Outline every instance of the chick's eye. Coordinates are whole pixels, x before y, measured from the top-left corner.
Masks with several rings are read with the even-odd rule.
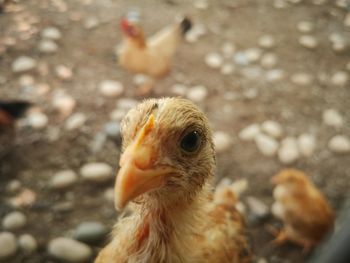
[[[185,152],[192,153],[198,150],[199,146],[200,146],[201,140],[200,135],[198,131],[192,131],[184,136],[181,141],[181,147]]]

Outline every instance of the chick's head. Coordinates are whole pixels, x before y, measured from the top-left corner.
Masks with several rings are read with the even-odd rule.
[[[310,184],[312,184],[306,174],[299,170],[295,169],[284,169],[272,178],[271,182],[275,185],[282,185],[292,187],[299,187],[306,186]]]
[[[153,99],[145,101],[129,112],[122,122],[123,151],[120,161],[120,169],[117,176],[115,188],[115,204],[118,209],[122,208],[130,201],[162,205],[168,205],[191,200],[203,186],[205,182],[213,173],[215,158],[212,137],[207,118],[194,104],[187,100],[178,98],[166,98],[162,99]]]

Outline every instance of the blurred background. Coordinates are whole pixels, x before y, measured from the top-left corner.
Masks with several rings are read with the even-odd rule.
[[[247,209],[246,218],[256,263],[300,263],[308,260],[298,247],[287,245],[277,248],[269,243],[273,238],[266,226],[278,223],[271,215],[272,187],[268,180],[282,168],[292,167],[304,170],[328,198],[336,211],[340,209],[350,186],[350,111],[349,70],[350,2],[345,0],[220,0],[216,1],[152,0],[147,1],[89,0],[41,0],[11,1],[1,0],[0,7],[0,105],[19,100],[33,103],[24,115],[1,128],[0,163],[0,260],[7,262],[61,262],[59,257],[51,257],[52,242],[58,246],[67,241],[73,249],[64,253],[83,254],[92,260],[95,254],[106,241],[117,216],[113,203],[114,174],[117,169],[121,143],[119,131],[120,121],[128,110],[147,97],[182,96],[195,102],[208,116],[213,130],[217,153],[217,181],[225,177],[233,179],[246,178],[249,182],[249,188],[242,200]],[[146,77],[123,69],[117,62],[116,47],[123,41],[119,21],[131,8],[137,8],[141,15],[140,20],[146,36],[151,36],[159,30],[173,23],[178,16],[185,15],[193,21],[193,27],[178,45],[169,74],[154,81],[152,88],[145,93],[139,93]],[[70,243],[73,238],[80,243]]]

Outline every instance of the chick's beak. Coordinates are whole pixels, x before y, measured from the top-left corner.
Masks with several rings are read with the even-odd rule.
[[[151,114],[147,122],[136,137],[136,139],[125,150],[120,159],[120,169],[118,172],[115,185],[115,207],[118,209],[123,209],[127,203],[142,194],[156,188],[161,187],[164,183],[165,176],[173,171],[172,167],[164,166],[156,166],[155,163],[159,156],[155,144],[144,143],[145,138],[152,132],[154,124],[154,118]]]

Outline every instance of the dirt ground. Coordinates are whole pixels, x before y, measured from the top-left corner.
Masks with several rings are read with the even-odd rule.
[[[26,187],[36,192],[38,196],[34,205],[23,210],[28,219],[27,225],[14,233],[31,233],[39,243],[39,250],[30,256],[20,253],[6,262],[57,262],[47,254],[47,242],[57,236],[68,236],[80,221],[97,220],[110,228],[117,219],[113,204],[105,200],[104,191],[113,186],[113,181],[97,186],[82,182],[65,191],[54,191],[47,187],[47,183],[52,175],[59,170],[72,169],[78,172],[83,164],[92,161],[106,162],[116,168],[119,156],[119,144],[109,139],[100,152],[92,153],[89,146],[96,135],[110,119],[109,115],[118,99],[102,97],[97,88],[98,83],[106,79],[119,80],[125,87],[123,97],[143,100],[135,94],[135,86],[132,80],[133,75],[120,68],[116,63],[114,48],[122,40],[117,21],[131,7],[137,7],[141,10],[146,34],[150,34],[173,21],[177,14],[188,14],[194,21],[205,25],[207,32],[196,43],[181,42],[170,74],[157,82],[151,97],[173,96],[171,87],[178,82],[187,86],[204,85],[208,91],[208,95],[199,105],[206,113],[214,130],[223,131],[232,137],[232,148],[218,155],[217,180],[223,177],[238,178],[247,178],[250,184],[247,195],[256,197],[268,205],[272,203],[272,188],[268,179],[285,165],[281,164],[276,157],[265,157],[257,149],[254,143],[241,141],[237,135],[242,129],[252,123],[259,123],[269,119],[277,121],[282,125],[286,135],[295,136],[305,132],[311,132],[317,135],[317,149],[311,158],[301,158],[290,166],[306,171],[329,199],[335,210],[340,208],[350,186],[350,154],[338,155],[328,150],[327,143],[331,137],[337,134],[350,135],[349,86],[337,87],[327,80],[335,71],[344,70],[349,60],[349,50],[338,54],[332,50],[328,35],[334,32],[341,33],[348,40],[350,35],[342,23],[347,10],[337,7],[331,0],[317,6],[309,0],[296,4],[287,1],[286,8],[275,8],[273,0],[210,1],[207,9],[197,9],[191,1],[169,0],[130,1],[104,0],[99,1],[85,0],[74,1],[54,0],[20,0],[23,11],[0,14],[0,40],[11,36],[17,41],[0,54],[0,75],[6,80],[0,83],[0,99],[20,98],[33,100],[49,116],[49,125],[43,129],[37,130],[26,127],[18,130],[17,143],[0,162],[0,218],[13,209],[7,203],[6,185],[13,179],[17,179]],[[258,38],[265,34],[273,35],[277,45],[272,50],[278,57],[277,68],[284,69],[285,77],[277,82],[271,82],[262,77],[248,78],[238,70],[226,76],[205,64],[204,57],[209,52],[220,52],[222,45],[227,42],[233,43],[239,51],[258,46]],[[248,225],[256,259],[265,258],[270,262],[303,263],[307,258],[299,248],[289,245],[277,248],[268,243],[272,238],[265,225],[277,223],[271,216],[261,223]],[[49,93],[36,97],[19,86],[20,75],[12,72],[11,65],[15,58],[25,54],[48,65],[48,73],[43,75],[36,71],[30,72],[36,83],[47,83],[50,88]],[[62,128],[64,123],[53,109],[51,102],[52,92],[61,88],[77,100],[76,111],[86,113],[87,121],[81,129],[67,131]],[[37,46],[40,31],[47,26],[54,26],[61,30],[62,38],[57,41],[59,48],[55,54],[44,55],[39,52]],[[319,46],[311,51],[298,44],[298,31],[296,25],[301,20],[313,21],[315,27],[313,34],[319,41]],[[339,130],[324,125],[321,112],[329,108],[336,108],[342,115],[346,124]],[[34,33],[22,39],[15,19],[22,13],[36,20]],[[290,76],[296,72],[306,72],[316,77],[311,85],[299,86],[290,81]],[[67,82],[55,76],[54,67],[61,64],[73,68],[73,78]],[[96,27],[88,30],[83,23],[89,17],[96,17],[99,21]],[[58,204],[73,202],[74,208],[64,212],[54,209]],[[52,142],[49,137],[52,126],[60,130],[59,139]],[[243,95],[251,88],[258,94],[253,99]],[[227,94],[235,94],[231,100]]]

